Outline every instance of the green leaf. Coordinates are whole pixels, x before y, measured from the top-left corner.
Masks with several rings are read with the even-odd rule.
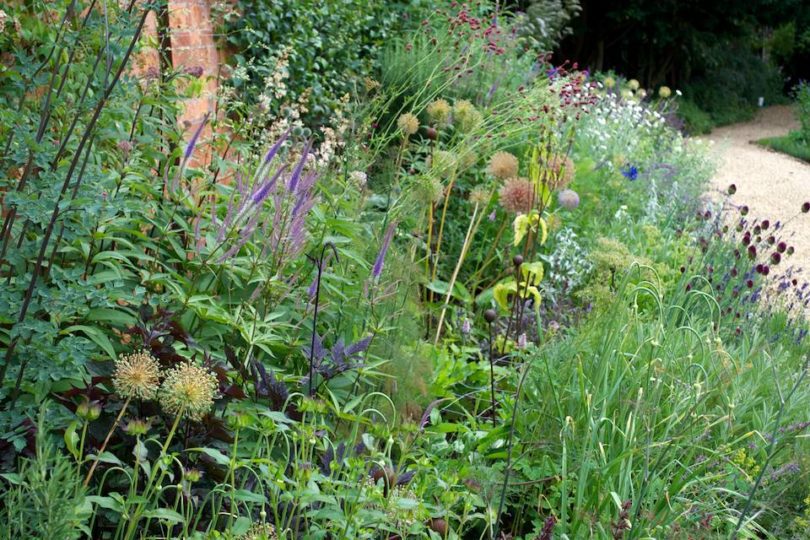
[[[242,489],[234,491],[233,496],[235,500],[258,503],[265,503],[266,499],[265,496],[259,493],[255,493],[245,489]]]
[[[213,459],[217,464],[222,465],[230,465],[230,458],[218,450],[211,448],[193,448],[188,451],[197,451],[207,455]]]
[[[117,358],[113,345],[107,336],[99,328],[85,325],[73,325],[60,331],[60,334],[67,335],[78,332],[82,332],[92,341],[108,354],[112,360],[116,360]]]
[[[154,510],[148,511],[144,513],[144,517],[157,519],[167,521],[173,523],[184,523],[185,519],[182,515],[175,511],[170,509],[164,508],[159,508]]]
[[[65,443],[68,450],[76,459],[80,459],[78,447],[79,441],[79,437],[76,431],[79,425],[78,421],[72,421],[68,427],[65,431],[64,436]]]

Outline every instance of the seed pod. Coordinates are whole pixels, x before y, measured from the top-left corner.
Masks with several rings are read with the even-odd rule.
[[[493,323],[497,318],[497,314],[495,310],[493,309],[487,309],[484,313],[484,317],[487,323]]]

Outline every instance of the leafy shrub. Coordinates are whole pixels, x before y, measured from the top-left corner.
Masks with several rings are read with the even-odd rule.
[[[778,68],[765,62],[745,45],[723,43],[712,46],[704,54],[701,74],[692,78],[683,88],[684,96],[708,114],[715,125],[724,125],[751,119],[761,96],[766,104],[775,104],[785,101],[782,92],[783,78]]]
[[[810,83],[802,82],[794,89],[794,98],[796,103],[797,115],[799,119],[801,128],[800,131],[801,136],[807,144],[810,144]]]
[[[293,103],[302,100],[307,107],[305,122],[310,127],[334,124],[333,114],[344,94],[356,95],[362,87],[364,77],[371,76],[379,48],[393,40],[398,30],[419,24],[427,5],[419,0],[398,0],[394,2],[369,2],[362,0],[323,2],[315,0],[239,0],[237,13],[227,25],[228,43],[235,50],[234,61],[245,73],[233,79],[242,99],[251,104],[261,100],[264,94],[273,98],[268,101],[271,112],[278,115],[284,97]],[[272,79],[282,55],[286,56],[285,76],[287,83],[283,94],[279,94],[278,82]]]

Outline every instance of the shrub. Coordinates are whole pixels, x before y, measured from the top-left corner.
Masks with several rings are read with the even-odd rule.
[[[261,102],[263,94],[269,96],[268,104],[272,113],[278,114],[285,101],[293,103],[301,101],[306,105],[305,124],[311,127],[334,124],[333,116],[342,96],[359,94],[364,83],[363,79],[372,75],[379,48],[394,40],[399,30],[420,23],[427,4],[419,0],[398,0],[394,2],[368,2],[364,0],[325,2],[314,0],[239,0],[238,16],[234,16],[227,25],[228,43],[235,50],[234,61],[238,70],[247,70],[233,79],[234,86],[241,94],[241,98],[249,103]],[[273,76],[282,62],[284,66],[284,81],[274,80]]]

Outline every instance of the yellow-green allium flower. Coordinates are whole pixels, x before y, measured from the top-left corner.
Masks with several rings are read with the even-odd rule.
[[[414,114],[410,113],[403,113],[398,119],[397,123],[398,127],[406,137],[414,134],[418,131],[419,127],[419,120]]]
[[[614,78],[609,76],[604,79],[604,86],[609,89],[614,87],[616,83]]]
[[[443,99],[437,99],[426,106],[426,111],[431,121],[439,125],[443,125],[447,123],[449,119],[451,111],[451,107],[447,101]]]
[[[457,130],[463,133],[467,133],[473,130],[482,120],[482,115],[469,100],[460,100],[455,103],[453,110],[453,115]]]
[[[192,420],[199,420],[210,411],[217,396],[218,383],[216,377],[211,371],[187,361],[176,366],[167,372],[166,377],[160,389],[159,401],[165,412],[175,415],[182,415]]]
[[[634,91],[640,88],[640,84],[638,80],[634,79],[630,79],[628,82],[628,87],[632,90]]]
[[[430,167],[431,171],[439,175],[451,175],[455,172],[458,165],[458,160],[456,155],[452,152],[444,150],[436,150],[430,158]]]
[[[160,368],[156,359],[146,351],[141,351],[136,353],[122,356],[115,362],[116,366],[112,379],[115,390],[121,397],[139,399],[153,399],[159,387]]]
[[[495,177],[506,180],[507,179],[516,177],[518,174],[519,163],[517,158],[511,153],[503,151],[499,151],[492,156],[487,170]]]
[[[670,97],[672,93],[671,89],[667,86],[661,86],[659,89],[658,93],[660,98],[665,99]]]

